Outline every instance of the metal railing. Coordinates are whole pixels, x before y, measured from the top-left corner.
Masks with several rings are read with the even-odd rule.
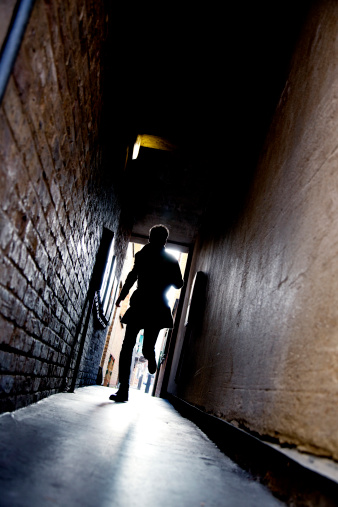
[[[0,104],[1,104],[18,52],[20,48],[21,44],[35,1],[36,0],[18,0],[14,10],[12,18],[2,48],[0,55]]]

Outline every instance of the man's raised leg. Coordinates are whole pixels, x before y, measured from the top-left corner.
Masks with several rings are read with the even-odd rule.
[[[144,329],[144,335],[143,346],[142,351],[144,356],[148,361],[148,371],[152,374],[156,372],[157,367],[155,353],[155,346],[156,342],[160,329],[156,328],[148,327]]]

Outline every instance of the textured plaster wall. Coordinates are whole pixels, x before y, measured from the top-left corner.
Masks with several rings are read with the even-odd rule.
[[[207,232],[201,234],[195,249],[191,277],[199,269],[209,275],[203,319],[192,332],[184,362],[184,370],[177,384],[174,378],[185,329],[181,327],[169,389],[188,401],[228,421],[264,435],[268,435],[308,451],[338,458],[338,140],[338,4],[332,1],[316,1],[306,23],[292,61],[289,75],[263,150],[248,200],[237,221],[227,228],[222,220],[222,202],[210,212]]]
[[[15,409],[58,391],[71,382],[81,337],[79,327],[85,320],[86,297],[104,226],[118,233],[120,214],[116,195],[104,169],[103,145],[102,141],[103,75],[107,18],[103,2],[69,0],[65,2],[37,0],[0,110],[0,372],[0,407],[2,411]],[[104,344],[105,332],[94,332],[92,319],[89,324],[78,380],[82,384],[94,383]],[[121,268],[127,239],[124,234],[117,234],[116,250]],[[109,166],[110,175],[114,173],[114,167]]]

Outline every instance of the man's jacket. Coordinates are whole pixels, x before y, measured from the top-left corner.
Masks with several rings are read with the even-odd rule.
[[[135,256],[135,260],[134,267],[128,275],[125,283],[121,291],[120,298],[124,299],[127,295],[134,284],[137,280],[137,288],[130,298],[130,306],[121,321],[127,324],[134,324],[143,328],[146,326],[153,326],[159,329],[173,327],[173,321],[166,294],[172,285],[179,290],[183,285],[183,281],[180,268],[176,259],[171,255],[166,252],[165,248],[149,243],[142,248]]]

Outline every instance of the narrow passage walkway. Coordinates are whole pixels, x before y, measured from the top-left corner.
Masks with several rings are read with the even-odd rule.
[[[166,401],[132,390],[129,403],[116,404],[107,400],[113,390],[100,386],[93,386],[79,389],[73,394],[58,394],[26,408],[0,416],[0,507],[44,507],[48,506],[115,507],[145,506],[150,507],[209,507],[214,506],[269,507],[285,505],[278,500],[262,485],[252,480],[250,476],[223,454],[204,434],[198,427],[183,417]]]

